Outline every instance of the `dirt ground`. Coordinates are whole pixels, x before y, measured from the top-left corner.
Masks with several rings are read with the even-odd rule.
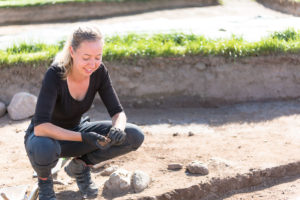
[[[234,176],[238,173],[243,174],[255,169],[263,169],[300,161],[300,135],[298,131],[300,127],[300,101],[292,101],[247,103],[208,108],[195,107],[169,108],[164,107],[156,108],[135,108],[125,107],[129,122],[140,125],[145,134],[144,144],[136,151],[101,164],[93,172],[93,177],[100,190],[97,199],[110,199],[114,197],[102,195],[104,181],[108,180],[108,176],[101,176],[100,172],[106,167],[113,164],[130,171],[143,170],[151,176],[152,180],[148,188],[142,192],[137,194],[131,193],[117,197],[115,199],[134,199],[139,197],[160,195],[178,188],[186,188],[202,182],[206,182],[213,178],[218,178]],[[0,150],[1,154],[0,165],[0,188],[19,185],[28,185],[29,191],[37,180],[32,178],[33,172],[25,152],[23,142],[24,131],[30,120],[16,121],[11,121],[7,115],[0,119]],[[300,180],[298,175],[292,177],[280,178],[259,187],[251,187],[238,191],[234,191],[225,195],[221,195],[216,192],[207,199],[300,199]],[[58,175],[58,180],[65,184],[56,184],[55,189],[58,199],[71,200],[81,199],[75,184],[62,170]],[[168,171],[167,164],[176,162],[185,165],[194,160],[198,160],[208,164],[209,174],[205,176],[195,176],[185,172],[185,167],[178,171]],[[93,120],[106,120],[108,116],[103,106],[97,103],[88,114]],[[175,137],[174,133],[179,133]],[[189,133],[194,133],[190,137]]]

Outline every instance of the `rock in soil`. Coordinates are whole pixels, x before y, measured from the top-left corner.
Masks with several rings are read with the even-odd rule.
[[[205,164],[200,162],[201,161],[195,161],[191,162],[190,164],[188,164],[186,168],[187,168],[187,171],[193,174],[197,174],[206,175],[209,173],[208,168]]]
[[[0,117],[2,117],[6,112],[6,107],[4,103],[2,102],[0,102]]]
[[[172,163],[168,165],[168,170],[179,170],[183,168],[183,165],[179,163]]]
[[[110,176],[113,172],[117,171],[118,167],[119,166],[114,165],[112,166],[111,166],[103,170],[101,173],[102,176]]]
[[[137,170],[133,173],[132,178],[132,186],[135,192],[137,193],[142,191],[146,188],[147,188],[150,182],[150,180],[151,180],[149,175],[142,171],[138,170]]]
[[[20,120],[25,119],[32,116],[34,114],[37,101],[37,97],[31,94],[25,92],[21,92],[14,95],[7,109],[8,111],[8,113],[11,119],[16,120]]]
[[[131,179],[132,173],[124,169],[118,169],[118,170],[111,174],[109,178],[105,183],[104,185],[104,189],[110,194],[114,194],[115,195],[127,193],[130,191],[131,187]]]

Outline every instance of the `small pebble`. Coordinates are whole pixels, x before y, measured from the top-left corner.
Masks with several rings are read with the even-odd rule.
[[[188,136],[193,136],[194,134],[194,133],[190,131],[188,134]]]
[[[172,163],[168,165],[168,170],[179,170],[183,168],[183,165],[179,163]]]
[[[117,171],[118,167],[119,166],[114,165],[112,166],[111,166],[103,170],[101,173],[102,176],[109,176],[116,171]]]
[[[174,137],[179,135],[179,133],[173,133],[173,135]]]

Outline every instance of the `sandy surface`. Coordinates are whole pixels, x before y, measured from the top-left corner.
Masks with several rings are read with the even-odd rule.
[[[94,23],[100,26],[102,31],[105,35],[120,34],[124,34],[130,32],[154,33],[176,31],[191,33],[202,34],[212,38],[225,37],[229,37],[233,34],[241,36],[250,41],[258,40],[272,32],[286,29],[292,27],[296,29],[300,29],[300,18],[285,14],[269,9],[254,1],[248,0],[223,0],[224,4],[216,6],[176,9],[148,12],[134,15],[95,20],[88,20],[88,22]],[[73,26],[84,22],[82,21],[67,23],[57,23],[26,25],[22,25],[0,26],[0,48],[4,49],[13,43],[20,41],[38,41],[50,43],[54,43],[64,38]]]
[[[109,178],[99,175],[103,168],[113,164],[131,171],[139,169],[145,171],[153,178],[149,187],[143,193],[122,195],[117,199],[125,199],[143,196],[159,195],[177,188],[185,188],[203,181],[207,181],[213,177],[222,177],[229,176],[239,173],[245,173],[252,169],[262,169],[299,161],[300,157],[300,135],[298,130],[300,126],[300,101],[286,101],[284,102],[271,102],[249,103],[211,108],[125,108],[129,121],[140,125],[145,133],[145,141],[141,148],[136,151],[101,164],[99,168],[92,174],[100,190],[98,199],[111,199],[111,197],[102,195],[103,183]],[[23,144],[23,132],[30,120],[11,122],[7,115],[0,119],[0,152],[2,152],[0,162],[0,188],[9,186],[28,185],[30,190],[36,180],[32,177],[33,171],[26,156]],[[242,191],[246,193],[225,197],[229,199],[291,199],[300,197],[299,188],[299,179],[295,178],[291,180],[287,180],[285,184]],[[55,185],[55,189],[58,199],[81,199],[75,184],[63,171],[58,174],[58,180],[64,183]],[[178,162],[185,166],[193,160],[198,160],[208,164],[210,172],[207,176],[195,176],[187,174],[184,169],[177,171],[170,171],[166,169],[169,163]],[[100,105],[96,104],[94,108],[88,113],[93,120],[99,120],[108,119],[105,109]],[[214,160],[223,160],[229,165],[217,164]],[[189,137],[189,132],[195,133]],[[175,137],[173,133],[179,133]]]

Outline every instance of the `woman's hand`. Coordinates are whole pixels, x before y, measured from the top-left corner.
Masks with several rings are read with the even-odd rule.
[[[83,132],[81,133],[82,141],[82,142],[90,145],[96,147],[98,147],[97,143],[98,141],[103,142],[107,141],[106,140],[105,136],[103,136],[94,132]]]
[[[123,143],[125,141],[126,137],[126,133],[120,129],[115,127],[112,127],[109,132],[108,134],[108,138],[112,139],[111,140],[111,144],[114,145],[119,145]]]

